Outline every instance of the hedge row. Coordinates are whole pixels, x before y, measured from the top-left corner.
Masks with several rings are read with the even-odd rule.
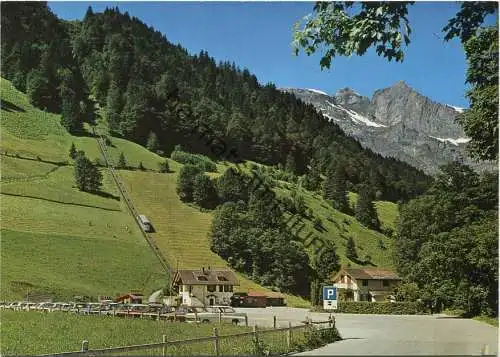
[[[339,301],[337,310],[333,310],[337,313],[369,314],[383,314],[406,315],[425,314],[429,313],[428,309],[423,304],[419,302],[361,302],[343,301]]]
[[[200,167],[203,171],[208,172],[217,172],[216,164],[209,158],[203,155],[197,154],[192,154],[187,152],[175,150],[171,153],[171,158],[176,161],[183,164],[191,164]]]

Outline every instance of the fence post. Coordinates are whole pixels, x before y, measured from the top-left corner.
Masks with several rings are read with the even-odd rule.
[[[163,343],[162,352],[162,356],[166,356],[167,340],[167,336],[165,335],[163,335]]]
[[[219,324],[223,323],[222,322],[222,313],[219,309],[218,318]]]
[[[248,327],[248,317],[246,313],[245,316],[245,326]]]
[[[195,315],[195,323],[196,323],[200,322],[198,320],[198,314],[196,308],[194,313]]]
[[[82,340],[81,352],[85,352],[88,351],[89,343],[89,341],[88,340],[84,340],[83,342]]]
[[[257,325],[254,325],[253,328],[253,337],[254,347],[256,351],[259,345],[258,333],[258,329]]]
[[[219,344],[218,333],[218,329],[216,327],[213,329],[214,333],[214,347],[215,355],[218,356],[219,356]]]
[[[292,326],[290,321],[288,322],[287,339],[287,348],[288,348],[287,352],[290,352],[291,348],[292,336]]]
[[[273,317],[273,328],[276,329],[277,325],[276,316],[275,314]]]

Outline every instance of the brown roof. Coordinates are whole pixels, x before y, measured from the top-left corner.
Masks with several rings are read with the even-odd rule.
[[[276,298],[284,298],[284,295],[278,292],[265,292],[249,291],[247,295],[247,296],[252,297],[257,297]]]
[[[402,280],[399,276],[391,270],[387,269],[375,268],[343,268],[340,272],[350,276],[355,279],[380,280]]]
[[[231,271],[226,269],[210,269],[205,268],[203,273],[202,269],[191,270],[187,269],[179,270],[176,274],[174,278],[174,282],[182,281],[183,284],[196,285],[206,285],[210,284],[227,285],[239,285],[238,281],[235,274]]]
[[[268,292],[267,294],[266,292],[266,297],[271,298],[284,298],[284,295],[278,292]]]
[[[266,294],[261,292],[251,291],[249,291],[247,295],[247,296],[252,297],[261,297],[265,298],[266,296]]]

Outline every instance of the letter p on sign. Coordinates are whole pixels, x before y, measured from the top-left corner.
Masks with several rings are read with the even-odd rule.
[[[329,286],[325,286],[324,288],[323,286],[323,300],[337,300],[337,292],[336,287]]]

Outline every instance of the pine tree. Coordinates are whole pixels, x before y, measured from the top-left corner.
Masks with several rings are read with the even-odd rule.
[[[76,157],[77,152],[76,149],[75,145],[72,141],[71,149],[70,147],[69,155],[71,159],[75,159]]]
[[[126,160],[124,155],[123,152],[121,152],[119,158],[117,165],[117,168],[121,169],[125,169],[127,166]]]
[[[159,163],[159,172],[162,173],[168,173],[170,171],[169,166],[169,164],[167,159],[166,158],[163,162]]]
[[[285,170],[290,173],[295,174],[296,170],[296,164],[294,156],[292,151],[291,150],[288,154],[286,159]]]
[[[355,243],[352,237],[349,237],[346,248],[346,257],[351,260],[354,260],[358,258],[358,255],[356,250]]]
[[[26,92],[30,101],[30,103],[39,108],[43,109],[47,108],[49,104],[48,101],[47,94],[49,86],[48,78],[44,76],[40,70],[33,70],[28,73],[27,77],[26,88]]]
[[[347,185],[345,172],[343,166],[337,165],[333,173],[332,201],[332,204],[334,208],[344,213],[349,213],[350,209],[349,210],[349,205],[347,193]]]
[[[97,192],[102,184],[102,175],[98,168],[86,157],[84,151],[79,151],[76,156],[75,161],[75,177],[76,183],[78,187],[81,191],[92,192]]]
[[[326,175],[326,178],[323,183],[323,198],[328,201],[329,201],[333,200],[334,196],[334,185],[335,187],[334,171],[330,168],[329,168]]]
[[[109,127],[112,132],[118,132],[119,128],[120,119],[120,115],[122,108],[122,98],[120,88],[116,82],[112,81],[110,87],[108,91],[106,102],[106,117]]]
[[[66,128],[67,131],[72,134],[79,134],[83,132],[83,123],[81,120],[81,114],[79,104],[76,100],[74,93],[68,89],[63,91],[62,97],[61,118],[61,125]]]
[[[363,225],[371,229],[378,230],[380,229],[380,224],[375,207],[373,202],[374,196],[373,192],[370,188],[366,186],[362,186],[359,191],[359,195],[358,200],[356,204],[355,211],[355,216],[358,221]]]
[[[147,149],[151,151],[156,153],[158,151],[159,147],[159,143],[156,135],[154,132],[150,132],[148,136],[147,144],[146,145]]]

